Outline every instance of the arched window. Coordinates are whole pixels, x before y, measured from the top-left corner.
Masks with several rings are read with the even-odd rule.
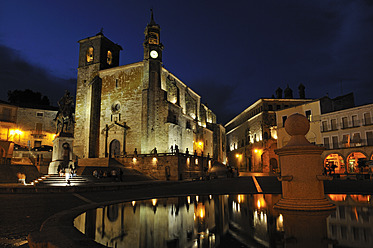
[[[334,168],[334,173],[345,173],[346,171],[345,161],[344,161],[343,157],[336,153],[332,154],[330,154],[325,158],[324,162],[324,166],[327,170],[326,173],[329,170]]]
[[[92,62],[93,60],[93,55],[94,51],[93,47],[89,47],[87,51],[87,55],[86,56],[87,62]]]
[[[109,51],[107,53],[107,62],[110,66],[112,63],[112,53],[113,52]]]

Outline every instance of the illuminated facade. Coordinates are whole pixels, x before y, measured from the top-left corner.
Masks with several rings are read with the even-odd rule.
[[[49,109],[33,108],[20,107],[4,102],[0,102],[0,163],[26,164],[43,165],[47,164],[51,158],[51,152],[49,149],[44,151],[36,151],[39,147],[46,146],[52,146],[55,135],[55,125],[53,119],[55,118],[57,111],[52,107],[46,107]]]
[[[275,172],[278,167],[278,158],[274,151],[277,147],[276,113],[276,110],[279,110],[302,104],[312,100],[300,99],[266,99],[264,98],[257,101],[225,125],[227,137],[227,154],[229,166],[230,165],[237,168],[242,172],[247,171],[270,172]]]
[[[162,58],[163,46],[160,40],[160,26],[154,22],[153,15],[145,30],[144,53],[143,61],[127,65],[119,66],[119,53],[122,48],[108,39],[101,33],[79,41],[80,47],[75,116],[76,123],[74,133],[74,153],[80,158],[93,158],[122,157],[135,151],[139,154],[162,153],[170,153],[176,146],[181,153],[197,154],[212,157],[221,162],[225,159],[224,139],[218,138],[224,136],[224,129],[216,123],[216,116],[211,110],[201,103],[201,97],[173,74],[162,66]]]
[[[286,109],[277,111],[276,113],[277,133],[278,137],[277,142],[277,148],[280,148],[286,145],[290,139],[290,135],[286,132],[285,127],[285,122],[288,117],[293,114],[298,113],[306,116],[310,122],[310,129],[306,136],[307,140],[311,143],[318,145],[322,145],[322,141],[320,129],[321,114],[320,101],[316,100],[317,101],[312,101],[296,106]]]
[[[284,110],[277,111],[277,132],[278,136],[277,147],[281,148],[288,142],[290,137],[286,132],[284,126],[284,122],[289,115],[296,113],[300,113],[306,116],[310,121],[310,130],[306,137],[311,143],[322,146],[326,148],[322,155],[324,166],[328,167],[335,166],[334,172],[339,173],[354,173],[359,172],[358,163],[359,159],[368,160],[373,160],[373,104],[369,104],[355,107],[350,107],[353,103],[353,99],[349,101],[351,94],[343,96],[332,99],[326,97]],[[344,102],[339,103],[340,99]]]
[[[47,145],[53,146],[52,142],[55,136],[55,125],[53,120],[57,112],[52,106],[50,109],[33,108],[19,107],[6,103],[0,103],[0,110],[1,115],[0,126],[0,140],[13,142],[18,145],[32,148]]]
[[[327,113],[321,115],[321,133],[323,142],[322,143],[327,150],[323,153],[324,165],[334,164],[336,168],[335,172],[340,173],[345,173],[347,169],[348,174],[349,173],[359,172],[358,163],[359,159],[368,160],[373,160],[373,104],[366,104],[368,105],[359,106],[338,111]]]

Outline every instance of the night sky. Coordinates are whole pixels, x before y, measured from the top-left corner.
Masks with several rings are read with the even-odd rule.
[[[332,98],[354,91],[356,104],[373,103],[373,1],[363,0],[305,1],[267,0],[221,1],[163,1],[117,0],[75,1],[2,0],[0,4],[0,82],[2,87],[0,99],[7,100],[7,90],[30,89],[48,96],[54,106],[66,89],[75,94],[79,45],[77,40],[96,35],[102,27],[104,35],[122,46],[120,65],[141,61],[143,57],[144,30],[150,19],[150,7],[154,10],[155,21],[161,26],[161,41],[164,45],[163,65],[202,97],[202,102],[206,104],[217,114],[219,123],[224,124],[261,97],[270,98],[278,87],[285,89],[288,84],[293,90],[294,98],[299,97],[297,88],[300,82],[306,86],[306,98],[319,98],[327,94]]]

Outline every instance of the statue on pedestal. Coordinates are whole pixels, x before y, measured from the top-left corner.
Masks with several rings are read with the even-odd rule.
[[[73,145],[73,126],[75,122],[74,119],[74,107],[73,99],[68,91],[65,91],[64,96],[58,101],[59,109],[54,120],[56,121],[56,133],[57,135],[53,141],[53,146],[52,161],[49,166],[48,173],[51,174],[55,174],[64,169],[74,168],[73,155],[72,149]]]

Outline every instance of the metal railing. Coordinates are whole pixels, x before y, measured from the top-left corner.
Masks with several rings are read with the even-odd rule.
[[[360,140],[356,142],[351,140],[350,142],[343,142],[324,144],[322,146],[329,150],[332,149],[352,148],[357,147],[373,146],[373,140],[361,139]]]

